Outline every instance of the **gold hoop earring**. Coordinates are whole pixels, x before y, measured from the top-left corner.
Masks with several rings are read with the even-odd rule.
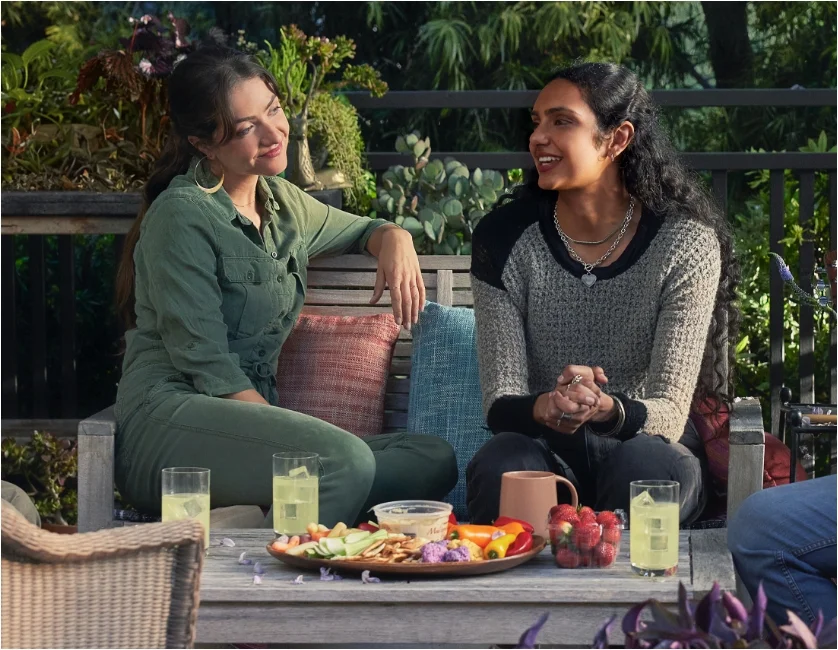
[[[224,174],[222,169],[222,174],[221,178],[217,184],[211,188],[206,188],[200,184],[197,178],[197,173],[199,170],[201,164],[208,156],[204,156],[203,158],[199,160],[196,166],[196,171],[195,184],[204,192],[208,194],[214,194],[222,188],[224,180]]]

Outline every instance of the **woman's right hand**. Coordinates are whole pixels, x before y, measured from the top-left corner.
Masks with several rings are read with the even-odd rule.
[[[571,365],[566,367],[558,379],[555,389],[538,397],[534,406],[534,417],[538,422],[560,433],[572,434],[588,421],[602,415],[601,411],[610,411],[613,406],[613,400],[599,388],[599,384],[608,383],[603,368]],[[572,383],[576,376],[582,377],[577,383]]]

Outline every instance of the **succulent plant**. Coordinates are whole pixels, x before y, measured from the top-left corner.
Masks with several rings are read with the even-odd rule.
[[[622,621],[625,648],[803,648],[836,647],[836,620],[825,622],[821,612],[813,625],[808,626],[792,612],[788,611],[789,623],[778,627],[766,614],[767,601],[761,583],[752,610],[748,611],[735,596],[721,590],[717,582],[699,603],[691,602],[682,582],[679,586],[678,612],[673,613],[656,600],[650,599],[636,605],[627,612]],[[536,648],[536,637],[547,618],[546,613],[520,637],[518,648]],[[609,648],[609,635],[615,623],[615,616],[609,619],[595,637],[592,648]],[[647,608],[650,616],[641,621],[641,615]]]
[[[470,172],[466,165],[452,158],[430,160],[431,148],[430,138],[422,138],[418,132],[397,137],[396,152],[403,154],[411,154],[415,163],[411,166],[397,165],[389,168],[381,177],[373,207],[376,216],[391,220],[411,233],[417,252],[438,255],[471,254],[471,235],[478,222],[493,206],[504,191],[506,183],[504,175],[497,171],[477,168]]]

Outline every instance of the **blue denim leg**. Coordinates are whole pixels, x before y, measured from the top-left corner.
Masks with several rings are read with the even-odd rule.
[[[836,617],[836,588],[831,579],[836,576],[836,488],[838,481],[835,475],[763,490],[747,498],[728,526],[728,545],[738,572],[753,598],[761,580],[768,600],[768,615],[780,625],[787,621],[786,610],[791,610],[810,623],[815,620],[818,609],[822,610],[826,621]]]

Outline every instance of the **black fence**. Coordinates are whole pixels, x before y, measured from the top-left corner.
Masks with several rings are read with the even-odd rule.
[[[5,192],[2,196],[2,347],[2,415],[5,428],[45,427],[70,431],[76,420],[112,402],[119,365],[118,348],[119,330],[116,324],[103,330],[100,353],[108,356],[114,381],[103,387],[79,384],[78,320],[74,236],[112,234],[110,269],[115,269],[125,237],[139,206],[138,194],[42,193]],[[683,159],[696,170],[709,173],[715,197],[727,212],[730,174],[747,171],[770,170],[770,250],[783,256],[785,197],[784,171],[790,170],[799,177],[799,224],[806,230],[815,215],[815,173],[828,174],[830,249],[835,249],[836,179],[836,155],[831,153],[730,153],[686,152]],[[347,97],[360,111],[386,109],[524,109],[532,106],[536,91],[394,91],[377,100],[364,93],[347,93]],[[653,92],[656,102],[665,107],[836,107],[836,90],[674,90]],[[772,431],[778,431],[784,354],[783,283],[776,269],[772,268],[770,283],[770,370]],[[813,402],[815,397],[814,317],[812,307],[800,307],[799,402]],[[444,152],[434,152],[432,159],[453,156],[471,168],[506,170],[530,167],[531,159],[527,152]],[[799,269],[793,269],[803,288],[809,291],[816,262],[814,247],[810,237],[801,248]],[[369,166],[378,172],[392,165],[410,163],[410,157],[388,152],[369,152]],[[831,325],[829,394],[831,403],[836,403],[836,327]],[[29,312],[24,319],[19,312],[20,291],[26,289]],[[26,273],[18,273],[18,251],[26,250]],[[103,281],[93,276],[85,282]]]

